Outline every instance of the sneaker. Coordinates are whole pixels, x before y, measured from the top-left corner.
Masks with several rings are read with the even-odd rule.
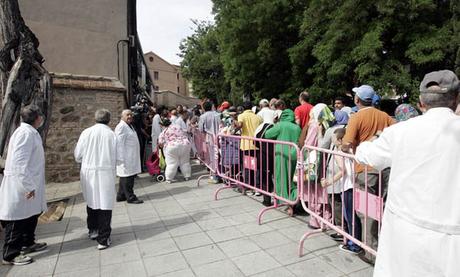
[[[341,244],[340,246],[339,244],[339,249],[343,251],[354,255],[358,255],[364,251],[360,248],[354,249],[349,246],[350,245],[345,245]]]
[[[117,202],[123,202],[127,200],[126,197],[121,197],[117,196],[116,199]]]
[[[1,262],[5,265],[25,265],[29,264],[33,262],[33,260],[31,257],[24,255],[21,254],[13,259],[12,261],[8,261],[4,260]]]
[[[252,190],[246,190],[245,194],[248,196],[250,196],[254,195],[254,191]]]
[[[144,201],[137,198],[134,198],[130,200],[127,200],[127,203],[132,204],[140,204],[144,203]]]
[[[98,244],[97,249],[99,250],[103,250],[108,248],[111,244],[111,240],[109,237],[107,240],[107,244]]]
[[[173,182],[170,180],[166,180],[166,184],[171,184]]]
[[[331,238],[336,241],[343,241],[343,236],[337,233],[334,233],[330,235]]]
[[[98,231],[96,230],[91,230],[93,231],[89,231],[88,236],[91,240],[93,240],[97,239],[98,235]]]
[[[263,195],[259,192],[255,192],[254,196],[255,195],[256,196],[260,196]]]
[[[209,184],[217,184],[220,182],[215,178],[210,178],[208,181]]]
[[[47,244],[45,243],[34,243],[33,245],[26,247],[22,247],[21,252],[21,254],[25,254],[42,251],[43,250],[47,248]]]

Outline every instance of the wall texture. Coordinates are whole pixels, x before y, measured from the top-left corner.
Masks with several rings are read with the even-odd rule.
[[[99,108],[107,108],[112,114],[112,119],[109,126],[113,129],[120,119],[120,113],[126,107],[125,100],[126,89],[118,80],[104,77],[100,77],[78,76],[66,74],[54,74],[53,79],[54,96],[53,105],[53,112],[45,149],[46,161],[46,178],[47,182],[62,182],[75,181],[79,179],[79,165],[74,161],[73,152],[81,132],[94,124],[94,113]]]

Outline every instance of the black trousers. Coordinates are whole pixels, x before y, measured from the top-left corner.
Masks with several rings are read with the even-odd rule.
[[[11,261],[20,254],[21,248],[30,246],[35,243],[35,232],[38,221],[39,214],[21,220],[7,221],[1,221],[1,224],[4,229],[5,235],[5,239],[3,249],[3,259],[6,261]]]
[[[122,199],[126,198],[128,200],[133,200],[137,198],[133,191],[135,176],[137,175],[131,175],[133,176],[124,177],[120,177],[119,183],[119,187],[117,195],[117,198]]]
[[[87,224],[89,231],[98,231],[98,236],[97,240],[99,244],[107,245],[107,241],[110,237],[111,231],[111,226],[112,210],[93,209],[87,206],[87,212],[88,216],[87,219]]]

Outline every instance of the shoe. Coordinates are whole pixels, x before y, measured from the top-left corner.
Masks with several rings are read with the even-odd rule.
[[[362,253],[364,251],[361,248],[353,249],[348,245],[345,245],[341,244],[340,246],[339,244],[339,249],[343,251],[354,255],[358,255]]]
[[[108,248],[111,244],[111,240],[109,237],[107,240],[107,244],[98,244],[97,249],[99,250],[103,250]]]
[[[22,247],[21,252],[21,254],[25,254],[42,251],[43,250],[47,248],[47,244],[45,243],[34,243],[33,245],[26,247]]]
[[[307,225],[310,229],[314,229],[315,230],[320,229],[320,227],[317,227],[312,225],[308,223]]]
[[[335,241],[343,241],[343,236],[337,233],[334,233],[329,236]]]
[[[88,237],[92,240],[93,240],[97,239],[98,235],[98,231],[96,230],[91,230],[90,232],[89,230]]]
[[[189,181],[191,179],[189,177],[185,177],[184,179],[185,181]]]
[[[165,184],[166,183],[167,184],[171,184],[173,182],[170,180],[166,180]]]
[[[5,265],[25,265],[29,264],[33,262],[33,260],[31,257],[24,255],[21,254],[13,259],[12,261],[8,261],[4,260],[1,262]]]
[[[134,199],[126,201],[128,202],[126,203],[133,204],[140,204],[144,203],[144,201],[137,198]]]
[[[215,178],[211,178],[208,180],[208,184],[217,184],[220,182]]]
[[[250,196],[254,195],[254,191],[250,190],[246,190],[245,194],[248,196]]]
[[[255,195],[256,196],[260,196],[263,195],[259,192],[255,192],[254,196]]]
[[[127,200],[126,197],[121,197],[117,196],[116,199],[117,202],[123,202]]]

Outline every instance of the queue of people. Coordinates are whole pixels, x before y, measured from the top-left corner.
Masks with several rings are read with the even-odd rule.
[[[249,100],[236,108],[226,101],[219,106],[209,100],[191,110],[179,105],[173,111],[161,106],[147,116],[145,125],[152,129],[144,132],[150,136],[153,152],[163,151],[165,157],[167,183],[175,182],[178,168],[186,181],[191,177],[190,158],[194,152],[190,134],[195,130],[214,136],[220,133],[270,139],[355,154],[357,165],[338,157],[327,161],[328,166],[341,168],[336,172],[326,170],[325,176],[315,176],[324,189],[311,195],[315,213],[331,213],[330,203],[318,201],[343,190],[344,218],[347,228],[358,240],[365,236],[371,239],[370,246],[378,251],[374,276],[452,276],[460,269],[456,262],[460,257],[460,220],[458,202],[460,195],[459,157],[455,154],[460,148],[460,118],[454,112],[458,105],[460,82],[452,71],[444,70],[427,74],[420,85],[420,114],[414,107],[404,104],[396,109],[394,118],[375,107],[377,93],[368,84],[353,88],[355,108],[347,107],[343,98],[336,98],[332,108],[323,103],[310,104],[308,92],[299,94],[299,106],[292,111],[282,99],[261,99],[256,109]],[[136,177],[142,170],[142,152],[138,132],[133,126],[133,110],[122,110],[120,121],[113,132],[108,125],[112,117],[108,110],[101,109],[95,112],[95,125],[82,132],[75,149],[75,160],[81,164],[80,181],[84,198],[87,204],[87,225],[89,238],[98,241],[97,249],[102,250],[110,246],[111,218],[115,201],[125,201],[130,204],[143,204],[133,190]],[[44,250],[48,245],[36,241],[34,235],[39,215],[46,210],[44,166],[44,152],[41,139],[37,130],[44,119],[36,106],[28,106],[21,110],[22,124],[13,134],[10,140],[4,175],[0,188],[0,220],[6,236],[3,252],[3,264],[22,265],[33,261],[26,253]],[[294,175],[296,157],[287,146],[279,145],[271,149],[243,138],[236,146],[230,143],[216,150],[235,153],[221,161],[215,154],[209,157],[214,164],[233,170],[243,162],[237,157],[250,156],[264,148],[270,153],[261,153],[269,169],[261,180],[251,169],[240,173],[256,187],[270,182],[269,189],[286,198],[296,199],[296,186],[286,186]],[[353,178],[360,189],[367,183],[369,193],[382,196],[386,201],[381,234],[376,221],[366,218],[367,226],[361,226],[365,215],[353,213]],[[351,241],[339,247],[350,254],[359,254],[364,251]],[[309,224],[310,228],[319,228],[320,224],[311,218]],[[264,196],[263,204],[270,207],[272,198]],[[216,184],[221,181],[217,175],[210,180]],[[120,177],[118,193],[116,189],[116,176]],[[333,239],[344,240],[337,234],[332,234]],[[444,247],[444,255],[439,255],[440,247]],[[286,157],[295,163],[286,164]],[[377,188],[381,179],[382,191]],[[289,172],[283,175],[275,172]],[[332,223],[338,220],[329,218]]]

